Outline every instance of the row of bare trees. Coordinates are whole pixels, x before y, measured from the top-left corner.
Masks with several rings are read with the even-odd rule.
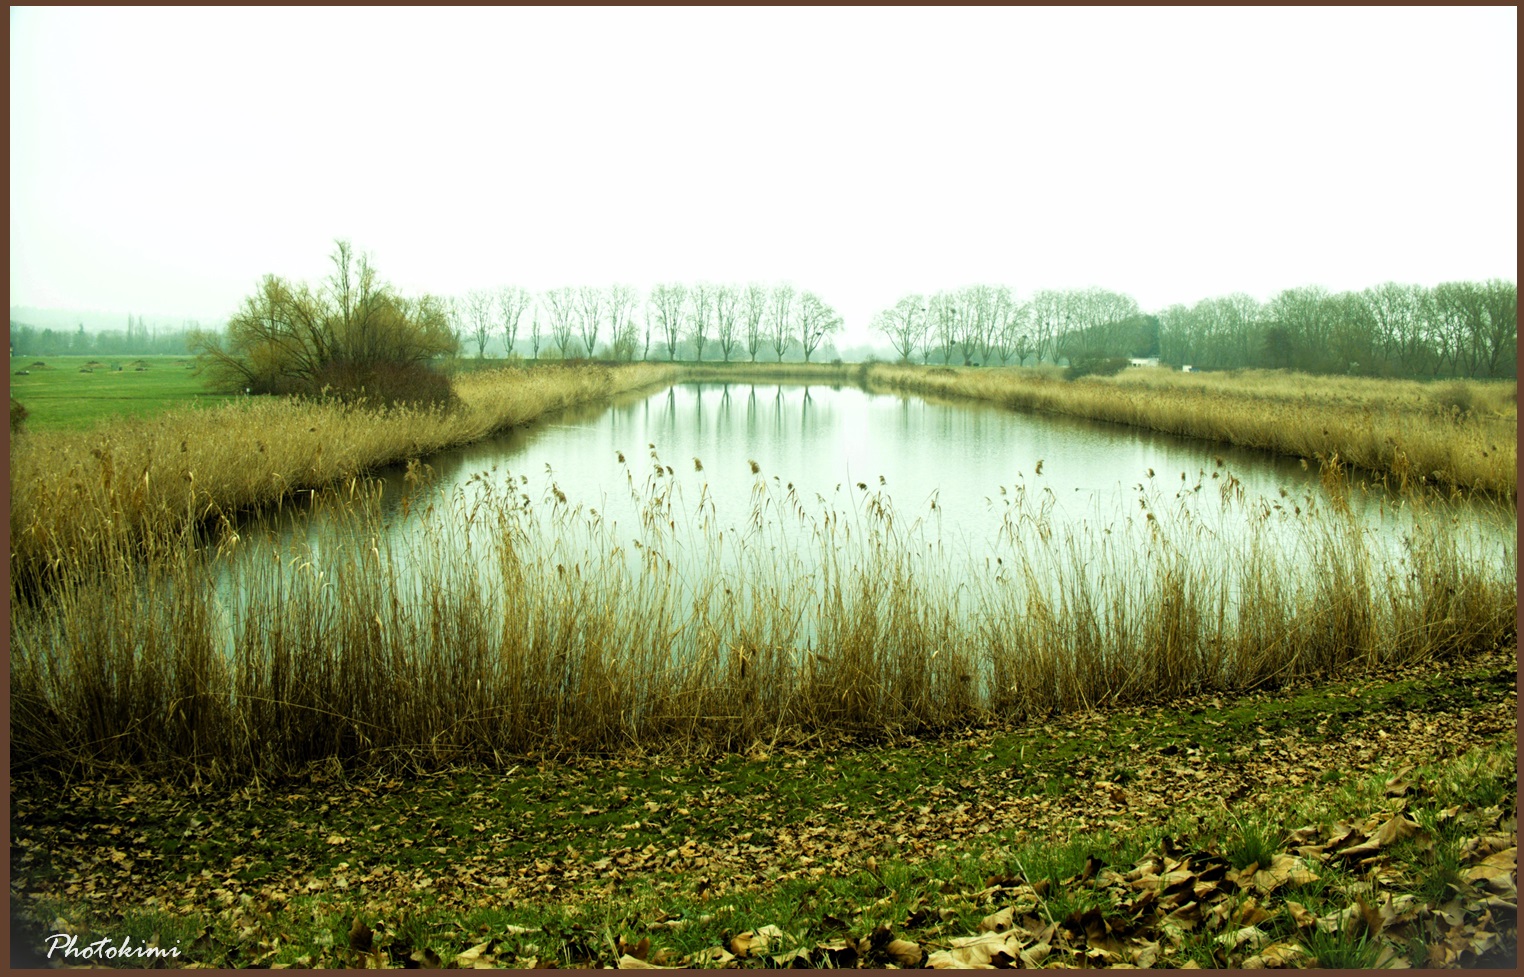
[[[931,295],[911,294],[875,316],[871,328],[883,335],[901,359],[986,365],[1070,359],[1157,355],[1167,363],[1217,369],[1263,367],[1374,375],[1504,377],[1516,376],[1517,306],[1515,283],[1496,279],[1484,282],[1451,282],[1432,287],[1388,283],[1356,292],[1332,293],[1318,286],[1286,289],[1264,304],[1243,292],[1205,299],[1192,306],[1174,305],[1155,316],[1143,314],[1133,297],[1099,288],[1039,291],[1019,302],[1007,286],[975,285]]]
[[[725,362],[744,354],[753,362],[767,349],[779,359],[797,346],[807,362],[826,339],[842,330],[842,316],[812,291],[797,292],[792,285],[663,283],[654,287],[643,305],[638,291],[629,285],[562,287],[535,294],[518,286],[472,291],[454,305],[454,317],[463,340],[473,341],[479,357],[484,357],[489,344],[500,334],[507,350],[513,352],[522,332],[536,360],[542,348],[554,348],[561,358],[602,355],[619,360],[649,359],[653,345],[670,360],[676,360],[680,346],[690,345],[695,359],[704,359],[706,349],[719,351]]]
[[[1242,293],[1202,300],[1193,306],[1173,305],[1159,314],[1160,356],[1168,362],[1189,362],[1208,368],[1263,366],[1321,372],[1407,376],[1514,377],[1517,371],[1517,300],[1515,283],[1495,279],[1484,282],[1458,281],[1433,286],[1387,283],[1358,291],[1334,293],[1317,286],[1286,289],[1264,304]]]
[[[902,360],[913,360],[918,350],[924,363],[937,356],[944,363],[960,359],[963,365],[986,365],[1056,359],[1061,356],[1097,355],[1115,347],[1131,352],[1137,345],[1138,303],[1132,297],[1098,288],[1037,291],[1026,302],[1017,302],[1008,286],[974,285],[957,290],[908,295],[874,317],[871,328],[884,335]]]

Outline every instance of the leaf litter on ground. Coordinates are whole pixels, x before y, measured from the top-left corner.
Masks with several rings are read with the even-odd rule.
[[[526,764],[508,771],[455,770],[346,776],[317,767],[303,783],[183,786],[148,779],[13,785],[13,901],[38,930],[97,931],[146,913],[165,926],[180,920],[200,960],[221,965],[754,967],[1133,966],[1308,966],[1331,939],[1374,947],[1369,963],[1467,966],[1511,952],[1516,943],[1514,785],[1482,805],[1450,795],[1438,807],[1430,768],[1513,732],[1516,666],[1510,652],[1472,663],[1464,676],[1429,668],[1306,689],[1053,717],[1036,726],[989,725],[898,741],[774,744],[745,757],[699,758],[681,765],[642,755]],[[1386,771],[1365,808],[1289,829],[1247,865],[1205,827],[1201,810],[1247,810],[1270,817],[1308,799],[1325,798],[1377,771]],[[1108,865],[1116,840],[1176,823],[1189,807],[1200,829],[1190,844],[1168,837],[1126,864]],[[1012,853],[1090,843],[1098,846],[1070,875],[1027,874]],[[1454,875],[1424,899],[1404,890],[1415,861],[1453,847]],[[762,913],[770,892],[800,893],[792,918],[743,918],[748,900]],[[594,924],[630,905],[617,936]],[[992,869],[975,882],[969,860]]]

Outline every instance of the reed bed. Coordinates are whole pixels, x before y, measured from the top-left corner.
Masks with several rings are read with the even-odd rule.
[[[1080,416],[1300,457],[1309,461],[1329,459],[1375,474],[1397,488],[1431,486],[1442,490],[1476,492],[1511,499],[1516,496],[1517,436],[1516,383],[1453,380],[1439,384],[1256,371],[1187,374],[1155,369],[1134,369],[1112,377],[1086,377],[1070,382],[1025,369],[951,369],[876,365],[868,371],[868,383],[887,389],[982,399],[1014,408]]]
[[[618,367],[507,369],[463,375],[455,384],[461,404],[454,409],[374,408],[361,404],[252,397],[212,408],[172,410],[153,420],[121,420],[84,433],[23,434],[13,439],[11,451],[11,565],[13,595],[32,592],[39,583],[78,572],[121,572],[178,540],[186,526],[226,523],[240,513],[274,506],[295,495],[384,466],[475,440],[573,404],[601,400],[619,392],[671,381],[676,372],[668,367],[644,364]]]
[[[1397,552],[1378,544],[1339,501],[1291,510],[1252,506],[1224,490],[1220,509],[1169,512],[1174,500],[1144,494],[1138,515],[1107,526],[1057,525],[1043,492],[1003,491],[1002,529],[986,553],[954,553],[882,494],[860,490],[850,506],[807,502],[763,473],[753,474],[751,519],[740,529],[717,523],[704,476],[635,475],[627,481],[640,507],[639,525],[619,528],[550,485],[537,494],[524,476],[485,472],[447,497],[417,496],[387,518],[377,483],[360,479],[317,492],[312,511],[335,523],[317,539],[234,532],[210,547],[188,530],[133,572],[64,580],[41,601],[16,608],[12,623],[12,756],[15,769],[114,769],[202,777],[286,774],[316,760],[414,769],[582,751],[712,752],[819,730],[917,731],[992,716],[1016,719],[1064,710],[1279,683],[1299,677],[1463,653],[1511,639],[1516,613],[1515,547],[1510,535],[1478,552],[1437,502],[1415,516]]]
[[[860,363],[746,362],[740,361],[730,362],[706,361],[679,363],[682,379],[696,381],[718,381],[731,380],[749,382],[835,383],[861,382],[866,366]]]

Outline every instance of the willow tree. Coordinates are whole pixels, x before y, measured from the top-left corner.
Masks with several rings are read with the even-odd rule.
[[[362,396],[385,401],[410,400],[449,400],[449,380],[429,369],[434,358],[456,352],[459,346],[442,300],[433,296],[404,297],[380,279],[367,255],[356,255],[348,241],[338,241],[332,257],[334,272],[317,289],[267,273],[255,294],[247,297],[221,333],[200,331],[191,339],[203,373],[217,388],[257,393],[334,394],[344,397]]]

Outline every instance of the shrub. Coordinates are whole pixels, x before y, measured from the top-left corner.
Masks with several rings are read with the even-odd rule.
[[[12,434],[21,430],[25,421],[29,415],[28,409],[19,401],[12,397],[10,400],[10,429]]]
[[[449,377],[425,363],[381,363],[366,365],[343,362],[330,362],[318,370],[310,380],[290,391],[319,396],[331,396],[346,402],[364,401],[384,406],[402,405],[451,408],[458,405],[459,401]]]
[[[1065,379],[1072,380],[1088,375],[1099,376],[1113,376],[1125,369],[1131,361],[1125,357],[1084,357],[1072,361],[1065,371]]]
[[[1464,415],[1470,413],[1474,406],[1474,392],[1472,386],[1462,381],[1453,381],[1438,386],[1430,392],[1431,399],[1440,407],[1443,412]]]

